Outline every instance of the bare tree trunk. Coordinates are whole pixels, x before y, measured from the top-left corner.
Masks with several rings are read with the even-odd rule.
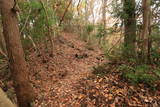
[[[149,50],[150,52],[149,46],[150,42],[149,44],[149,34],[150,30],[149,32],[150,26],[149,27],[150,23],[150,15],[151,9],[150,11],[151,0],[143,0],[142,4],[143,10],[143,26],[142,37],[141,38],[143,42],[142,43],[142,62],[144,63],[148,63],[149,59],[148,57],[150,53]]]
[[[92,21],[93,25],[95,25],[95,19],[94,10],[92,8],[92,16],[93,20]]]
[[[72,0],[70,0],[70,1],[65,10],[60,20],[59,26],[61,26],[62,23],[67,12],[69,8],[72,3]]]
[[[88,4],[87,0],[85,0],[85,21],[88,22]]]
[[[135,10],[135,0],[126,0],[122,1],[124,2],[124,11],[127,17],[124,17],[124,30],[125,28],[124,35],[124,50],[123,55],[127,58],[135,58],[136,56],[135,46],[136,40],[136,25]]]
[[[5,41],[9,59],[9,66],[12,73],[13,83],[14,81],[14,86],[16,93],[19,106],[20,107],[30,107],[30,105],[34,97],[33,89],[32,88],[30,83],[29,82],[28,71],[24,56],[24,52],[23,51],[21,42],[20,38],[20,34],[17,20],[16,13],[16,12],[13,7],[14,3],[14,0],[0,0],[0,6],[2,18],[3,29]]]
[[[103,5],[102,10],[102,20],[104,28],[106,27],[106,6],[107,0],[102,0],[103,2],[102,7]]]
[[[90,3],[90,7],[91,15],[93,19],[92,20],[93,26],[95,23],[95,19],[94,10],[94,6],[95,0],[91,0]]]
[[[149,19],[150,17],[149,22],[149,32],[148,45],[148,63],[152,63],[151,56],[152,43],[152,39],[150,35],[151,35],[152,31],[151,27],[152,25],[151,26],[152,22],[152,15],[151,17],[152,11],[150,7],[150,12]]]
[[[80,15],[79,8],[81,1],[82,0],[79,0],[77,5],[77,9],[78,17]]]

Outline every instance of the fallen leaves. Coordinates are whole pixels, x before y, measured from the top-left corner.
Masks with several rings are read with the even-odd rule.
[[[144,88],[143,85],[137,86],[133,86],[128,84],[121,80],[120,76],[120,72],[117,72],[116,64],[113,65],[105,63],[106,69],[101,69],[103,73],[103,77],[93,75],[91,74],[92,70],[91,68],[96,65],[102,63],[99,58],[101,53],[99,50],[89,51],[85,48],[85,43],[79,40],[75,39],[74,35],[66,34],[59,39],[55,41],[55,54],[53,58],[47,56],[44,58],[48,61],[46,63],[42,63],[42,57],[35,58],[35,54],[30,56],[31,60],[30,62],[32,66],[33,65],[31,70],[32,80],[36,87],[35,90],[38,95],[36,102],[36,107],[134,107],[160,107],[160,92],[157,92],[154,94],[147,89]],[[106,74],[104,70],[108,70]],[[88,54],[82,54],[86,52]]]
[[[110,100],[113,99],[113,95],[111,94],[106,94],[104,96],[108,99],[106,100]]]
[[[81,99],[83,98],[87,95],[81,94],[76,98]]]

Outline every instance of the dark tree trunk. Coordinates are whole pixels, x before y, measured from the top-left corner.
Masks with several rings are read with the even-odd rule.
[[[149,63],[150,55],[150,51],[151,45],[149,37],[150,33],[150,20],[151,22],[150,18],[150,14],[151,10],[150,11],[151,0],[143,0],[142,3],[143,7],[142,5],[143,9],[143,26],[142,37],[141,38],[143,42],[142,43],[142,48],[141,46],[142,50],[141,48],[142,52],[142,62],[145,63]]]
[[[16,10],[15,12],[13,8],[14,2],[14,0],[0,0],[0,7],[2,18],[3,29],[5,41],[6,42],[6,46],[8,54],[9,62],[9,66],[12,73],[13,83],[14,81],[14,86],[16,93],[19,106],[20,107],[30,107],[30,104],[34,97],[33,98],[33,94],[34,96],[32,88],[29,82],[28,73],[28,69],[27,69],[23,51],[22,46],[20,39],[20,34],[17,19],[16,14]]]
[[[124,12],[126,17],[124,17],[124,30],[125,28],[124,35],[124,52],[123,52],[125,57],[128,58],[135,58],[136,56],[135,46],[136,38],[136,25],[135,10],[135,0],[124,0]]]
[[[61,19],[60,20],[59,26],[61,26],[62,23],[66,14],[67,13],[69,8],[72,3],[72,0],[70,0],[69,3],[66,8],[63,14]]]

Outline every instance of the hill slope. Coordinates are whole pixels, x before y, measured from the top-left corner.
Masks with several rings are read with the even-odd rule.
[[[62,36],[55,38],[54,43],[54,54],[51,58],[48,52],[47,53],[44,45],[40,46],[42,54],[41,56],[37,56],[36,52],[32,52],[29,56],[29,61],[31,66],[30,69],[31,80],[33,84],[35,92],[38,94],[35,104],[36,107],[107,107],[160,107],[160,89],[155,92],[152,91],[141,84],[137,86],[134,86],[127,83],[121,78],[121,72],[117,71],[117,66],[106,61],[101,50],[97,46],[93,47],[94,50],[88,50],[86,42],[78,39],[78,36],[68,33],[63,33]],[[96,66],[102,65],[105,64],[104,69],[99,69],[98,73],[102,73],[103,77],[97,77],[97,75],[94,75],[93,68]]]
[[[35,55],[37,53],[31,53],[33,54],[29,55],[29,59],[30,65],[33,65],[30,70],[32,75],[31,79],[35,88],[35,90],[38,96],[37,97],[36,106],[40,105],[42,107],[58,107],[63,105],[66,106],[74,106],[77,102],[75,99],[80,96],[79,95],[77,88],[76,90],[75,88],[80,80],[84,79],[90,76],[92,71],[93,67],[101,63],[104,58],[103,59],[102,52],[96,47],[94,47],[94,50],[89,50],[84,47],[86,47],[86,43],[80,40],[78,40],[78,37],[72,34],[68,33],[62,33],[64,34],[60,37],[56,38],[54,43],[54,53],[53,57],[48,57],[50,56],[45,53],[43,47],[41,50],[44,55],[39,57]]]

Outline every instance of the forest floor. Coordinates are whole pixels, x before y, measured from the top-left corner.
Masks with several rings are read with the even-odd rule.
[[[30,65],[34,65],[35,66],[31,66],[31,75],[32,75],[31,79],[35,88],[35,90],[37,94],[36,107],[40,106],[41,107],[69,107],[74,106],[72,107],[77,107],[81,105],[85,105],[86,101],[85,103],[82,99],[86,96],[82,93],[81,94],[82,89],[80,89],[82,84],[81,82],[83,82],[88,79],[88,78],[91,74],[93,70],[93,67],[99,64],[104,60],[102,52],[98,47],[94,47],[94,50],[89,50],[86,48],[86,42],[81,41],[83,40],[78,40],[77,36],[74,35],[69,33],[65,33],[61,36],[56,38],[54,42],[54,53],[53,57],[49,57],[51,56],[45,54],[45,58],[41,56],[39,57],[35,55],[36,53],[29,55],[29,59]],[[42,48],[41,51],[43,50]],[[88,84],[83,84],[86,85]]]
[[[62,36],[56,37],[54,41],[54,53],[51,57],[48,51],[47,53],[45,47],[43,43],[39,48],[41,52],[41,55],[37,55],[37,54],[34,50],[30,50],[29,54],[27,57],[30,67],[30,79],[35,91],[37,96],[36,95],[35,107],[160,107],[160,90],[155,91],[151,91],[150,89],[146,87],[141,84],[137,86],[131,85],[121,79],[120,73],[117,69],[116,65],[112,64],[108,61],[105,58],[102,51],[97,46],[93,46],[92,50],[87,48],[87,43],[79,39],[79,37],[74,34],[68,33],[63,33]],[[94,72],[96,67],[102,65],[107,66],[102,71],[103,76],[97,76]],[[107,73],[103,73],[105,69]]]
[[[34,65],[31,68],[31,78],[35,91],[38,95],[35,103],[36,107],[108,107],[150,107],[156,107],[160,106],[160,91],[153,92],[146,88],[142,85],[133,87],[135,86],[130,85],[123,81],[121,79],[117,71],[115,66],[109,66],[108,64],[109,69],[111,72],[107,74],[103,77],[98,77],[93,74],[93,68],[107,62],[103,55],[103,53],[98,47],[94,46],[92,50],[88,50],[86,42],[80,40],[78,36],[68,33],[63,33],[62,36],[56,38],[54,42],[54,53],[53,57],[50,57],[49,54],[44,53],[45,58],[41,56],[37,56],[33,53],[29,55],[29,59],[30,65]],[[45,50],[44,45],[41,51]]]

